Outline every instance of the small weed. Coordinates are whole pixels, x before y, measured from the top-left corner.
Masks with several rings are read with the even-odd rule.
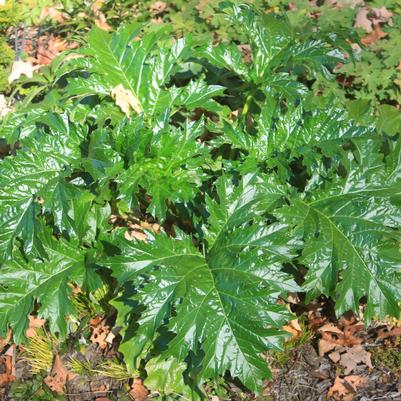
[[[397,339],[396,343],[387,341],[382,346],[375,348],[371,349],[372,358],[372,362],[374,366],[378,366],[383,367],[390,371],[394,373],[401,373],[401,339]]]
[[[43,371],[48,371],[52,368],[53,358],[53,349],[54,343],[52,339],[38,333],[38,334],[31,338],[29,340],[28,344],[24,347],[24,351],[22,359],[26,361],[30,365],[32,374],[38,374]]]
[[[284,343],[283,351],[273,353],[270,356],[275,364],[279,367],[282,368],[287,365],[291,357],[292,352],[299,349],[311,340],[313,336],[313,332],[307,327],[301,324],[302,331],[301,335],[297,337],[293,337]]]
[[[126,366],[112,360],[109,360],[103,363],[102,363],[95,369],[93,371],[98,374],[109,378],[121,381],[128,380],[133,377],[126,368]]]
[[[68,363],[68,368],[73,372],[81,376],[87,376],[91,377],[94,376],[95,372],[91,364],[88,360],[81,360],[75,357],[71,357]]]

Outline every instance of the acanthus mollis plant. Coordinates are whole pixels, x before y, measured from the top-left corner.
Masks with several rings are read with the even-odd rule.
[[[190,38],[172,39],[163,28],[149,29],[133,24],[110,34],[97,29],[89,34],[87,46],[59,61],[55,80],[46,96],[8,116],[0,131],[13,150],[0,163],[0,327],[3,332],[12,327],[16,341],[23,341],[29,313],[34,309],[48,321],[50,330],[65,339],[70,330],[70,317],[77,313],[71,299],[73,286],[90,293],[108,283],[122,338],[120,350],[131,373],[145,366],[148,387],[165,393],[194,391],[190,397],[199,397],[202,382],[228,373],[257,393],[263,379],[271,375],[262,354],[269,349],[280,349],[285,333],[281,328],[292,316],[282,301],[289,292],[304,291],[308,301],[323,294],[335,301],[337,314],[363,307],[367,323],[374,317],[399,316],[400,288],[400,141],[398,136],[386,137],[375,131],[374,125],[358,126],[333,102],[323,109],[311,108],[311,94],[301,71],[330,76],[330,70],[339,62],[345,62],[340,52],[323,41],[300,42],[286,20],[272,14],[262,15],[248,5],[221,5],[231,22],[248,36],[251,54],[246,57],[235,43],[211,46]],[[128,225],[135,219],[148,228],[156,221],[163,229],[148,232],[145,241],[127,236]]]

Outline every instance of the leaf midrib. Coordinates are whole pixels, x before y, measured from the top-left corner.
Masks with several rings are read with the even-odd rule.
[[[17,301],[20,302],[27,299],[31,297],[34,298],[39,289],[43,287],[58,276],[63,274],[67,271],[74,268],[75,264],[71,264],[60,270],[54,274],[53,275],[45,273],[46,272],[39,272],[43,275],[48,276],[48,278],[37,286],[26,293],[21,297]],[[44,294],[46,294],[46,291],[43,291]],[[15,305],[13,306],[17,306],[19,305]],[[10,310],[12,309],[11,307]]]
[[[331,228],[335,230],[349,245],[354,253],[360,261],[368,274],[369,274],[373,282],[374,280],[375,282],[375,278],[373,274],[360,254],[352,242],[343,232],[331,219],[332,216],[328,216],[322,212],[318,209],[303,201],[300,201],[307,207],[312,207],[314,211],[328,221]]]

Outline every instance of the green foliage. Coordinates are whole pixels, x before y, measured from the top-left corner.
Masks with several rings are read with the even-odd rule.
[[[305,291],[308,301],[323,294],[333,298],[338,315],[350,309],[358,313],[363,302],[366,321],[387,315],[398,316],[401,298],[400,207],[400,154],[399,121],[393,110],[383,109],[378,128],[355,107],[351,110],[362,123],[358,125],[336,101],[327,97],[319,108],[305,77],[331,78],[336,63],[345,61],[342,50],[323,39],[300,37],[284,17],[259,13],[252,6],[224,3],[219,18],[226,17],[250,45],[252,57],[246,58],[235,44],[214,46],[196,35],[174,40],[165,27],[145,27],[131,23],[110,34],[95,28],[89,35],[87,45],[76,52],[76,56],[58,60],[49,89],[42,92],[42,101],[21,106],[3,122],[0,133],[12,146],[13,152],[0,162],[0,331],[12,326],[16,340],[23,341],[29,312],[36,306],[39,317],[47,318],[50,331],[63,338],[69,334],[69,322],[79,313],[71,299],[71,284],[77,284],[87,297],[110,283],[124,358],[130,374],[146,369],[148,386],[168,395],[183,393],[192,400],[202,396],[202,383],[226,374],[240,379],[251,391],[258,392],[263,379],[271,375],[262,354],[269,349],[280,350],[285,333],[281,328],[292,316],[283,302],[288,292]],[[144,242],[128,236],[134,220],[149,228]],[[169,370],[168,383],[160,371]]]
[[[21,10],[20,6],[17,1],[12,0],[4,2],[6,3],[0,6],[0,31],[16,25],[21,21]]]
[[[6,40],[0,37],[0,51],[2,55],[0,62],[0,92],[6,91],[8,84],[8,78],[10,70],[10,66],[14,58],[14,53],[12,49],[7,45]]]

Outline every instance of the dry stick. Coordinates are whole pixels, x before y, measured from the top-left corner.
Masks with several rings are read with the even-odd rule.
[[[25,22],[22,28],[21,45],[20,47],[19,44],[19,28],[15,26],[15,31],[14,29],[15,35],[14,42],[15,58],[16,61],[20,61],[21,55],[25,47],[25,45],[26,23],[25,25]]]
[[[14,33],[15,35],[14,41],[14,45],[15,55],[16,61],[19,61],[19,51],[18,40],[19,34],[18,27],[15,27]]]

